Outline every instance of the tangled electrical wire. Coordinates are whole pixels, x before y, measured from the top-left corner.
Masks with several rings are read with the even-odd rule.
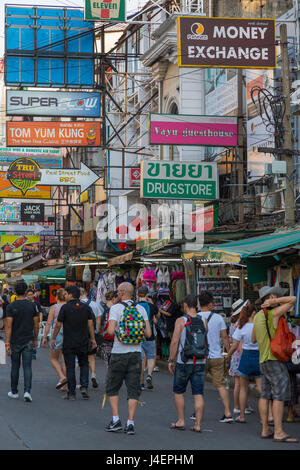
[[[273,95],[268,89],[262,88],[258,86],[251,87],[251,98],[253,103],[258,111],[265,126],[267,131],[274,134],[275,140],[276,148],[282,147],[284,140],[284,131],[283,122],[286,111],[286,104],[285,97],[281,95]],[[257,102],[255,101],[255,97],[257,97]]]

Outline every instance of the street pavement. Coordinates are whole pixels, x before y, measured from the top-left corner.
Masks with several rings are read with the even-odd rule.
[[[296,450],[300,449],[300,444],[285,444],[259,439],[260,427],[257,409],[257,401],[253,395],[249,401],[255,410],[255,414],[248,416],[246,424],[224,424],[218,422],[223,414],[223,407],[211,383],[207,381],[205,391],[205,412],[201,434],[193,433],[189,429],[193,422],[188,418],[193,411],[192,396],[189,389],[186,394],[186,431],[171,430],[169,425],[177,419],[172,394],[172,379],[165,365],[161,365],[160,372],[153,374],[154,390],[142,392],[135,419],[136,431],[135,436],[128,436],[123,433],[106,433],[104,427],[112,419],[108,400],[102,410],[105,372],[103,361],[97,357],[96,363],[97,374],[100,384],[99,389],[90,389],[90,400],[83,400],[78,392],[76,401],[69,402],[62,399],[63,392],[56,390],[57,377],[49,362],[49,349],[38,349],[37,361],[33,361],[33,374],[32,403],[24,403],[23,398],[23,373],[21,369],[19,390],[20,398],[16,400],[8,399],[7,394],[10,389],[10,358],[5,365],[0,365],[0,450],[106,450],[106,452],[121,450],[242,450],[281,450],[285,449]],[[120,395],[120,413],[122,424],[126,425],[127,413],[126,391],[123,385]],[[284,425],[287,432],[300,439],[300,423]]]

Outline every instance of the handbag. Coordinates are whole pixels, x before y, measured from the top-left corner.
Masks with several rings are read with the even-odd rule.
[[[282,316],[279,320],[277,329],[274,338],[271,338],[268,322],[268,312],[267,308],[263,309],[265,315],[266,323],[267,330],[270,341],[270,346],[271,352],[276,359],[281,362],[288,362],[291,358],[296,348],[293,348],[293,344],[296,340],[296,336],[291,332],[288,326],[286,319]]]

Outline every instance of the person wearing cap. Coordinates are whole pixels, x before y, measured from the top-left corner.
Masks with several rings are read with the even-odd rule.
[[[138,305],[141,305],[146,310],[149,320],[152,334],[150,338],[146,338],[146,340],[141,346],[142,367],[141,376],[141,390],[145,390],[144,381],[144,371],[147,365],[147,371],[148,373],[146,378],[147,388],[151,390],[153,388],[152,379],[152,375],[154,367],[155,361],[155,328],[154,326],[157,322],[156,316],[158,315],[158,311],[157,307],[153,304],[147,301],[148,290],[147,286],[141,286],[138,290],[138,296],[139,300]]]
[[[238,369],[242,353],[241,349],[241,345],[238,346],[231,356],[226,359],[228,360],[230,359],[229,375],[234,378],[234,389],[233,393],[234,403],[234,413],[240,413],[240,404],[239,400],[240,386],[240,375]],[[241,299],[237,299],[232,305],[231,324],[229,331],[229,339],[232,345],[232,338],[235,331],[238,326],[239,317],[242,309],[248,302],[248,300],[245,301]],[[247,414],[252,412],[247,408]]]
[[[292,296],[284,296],[284,290],[279,287],[274,287],[264,286],[259,291],[259,300],[261,303],[261,309],[256,315],[254,319],[254,327],[251,339],[253,343],[257,342],[259,349],[259,355],[260,367],[262,375],[262,390],[259,401],[259,409],[262,426],[261,438],[273,438],[275,442],[296,443],[299,441],[290,436],[284,431],[282,426],[284,407],[284,402],[290,400],[290,381],[288,371],[285,363],[278,361],[273,355],[271,351],[268,328],[270,333],[271,338],[274,338],[280,317],[286,315],[288,311],[292,309],[296,301],[296,297]],[[268,426],[268,409],[270,400],[273,400],[272,408],[274,419],[274,435]],[[267,318],[265,314],[264,307],[268,312]]]

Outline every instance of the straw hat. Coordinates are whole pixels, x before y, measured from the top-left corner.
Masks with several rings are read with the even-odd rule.
[[[243,307],[247,305],[248,301],[248,300],[245,301],[241,299],[239,299],[233,303],[232,306],[232,314],[230,315],[234,316],[238,315],[241,311]]]

